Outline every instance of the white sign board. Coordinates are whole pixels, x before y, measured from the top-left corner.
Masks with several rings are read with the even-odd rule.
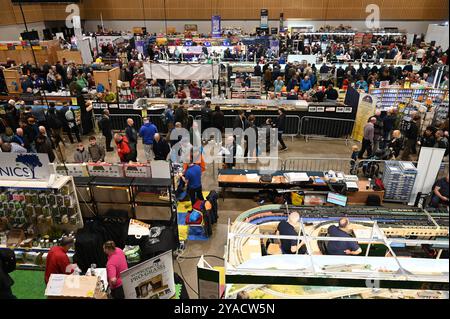
[[[122,280],[125,299],[169,299],[175,295],[175,285],[173,268],[172,251],[168,251],[164,253],[126,270],[121,273]]]
[[[207,64],[203,63],[191,64],[170,64],[170,66],[166,63],[154,63],[144,62],[144,69],[145,75],[147,79],[155,79],[178,80],[199,80],[218,79],[219,73],[219,64]]]
[[[50,177],[49,159],[47,154],[25,153],[8,153],[0,152],[0,180],[8,180],[23,181],[27,180],[32,181],[48,181]]]
[[[124,171],[125,177],[131,177],[150,178],[151,176],[151,167],[148,165],[125,164],[124,164]]]
[[[124,175],[123,169],[123,165],[101,164],[88,164],[88,171],[90,176],[112,177],[123,177]]]
[[[160,178],[167,179],[171,178],[170,168],[170,164],[168,161],[158,160],[154,160],[156,161],[151,161],[150,165],[151,165],[152,178]]]
[[[317,57],[314,55],[288,55],[288,57],[287,62],[298,63],[302,63],[300,62],[307,61],[305,62],[311,64],[316,64],[317,62]]]

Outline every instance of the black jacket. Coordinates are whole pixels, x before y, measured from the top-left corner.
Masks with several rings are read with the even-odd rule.
[[[169,145],[166,140],[165,141],[162,137],[159,142],[153,141],[153,151],[155,156],[155,160],[166,160],[169,153],[170,153],[170,149]]]
[[[15,270],[15,256],[13,251],[7,248],[1,248],[0,251],[0,300],[5,299],[16,299],[12,292],[11,288],[14,283],[13,279],[8,274],[14,270]]]
[[[214,111],[212,115],[211,122],[212,126],[220,130],[223,130],[225,125],[225,117],[223,112],[221,111]]]
[[[203,130],[209,127],[211,122],[211,118],[212,112],[211,108],[207,108],[206,106],[201,109],[201,118],[202,130]]]
[[[280,114],[282,115],[279,115],[276,122],[277,124],[278,132],[281,133],[285,131],[286,121],[286,115],[284,114]]]
[[[240,128],[244,130],[248,127],[247,126],[246,121],[247,121],[245,117],[241,120],[240,116],[238,114],[233,121],[233,129]]]
[[[138,134],[135,128],[128,125],[127,126],[125,130],[126,135],[128,139],[129,144],[137,144]]]
[[[111,136],[112,134],[112,127],[110,118],[106,116],[103,116],[99,122],[99,125],[102,132],[103,136]]]

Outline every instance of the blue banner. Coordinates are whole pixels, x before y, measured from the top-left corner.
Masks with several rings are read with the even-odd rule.
[[[212,16],[211,23],[212,37],[221,37],[221,16],[219,16],[215,15],[217,16]]]

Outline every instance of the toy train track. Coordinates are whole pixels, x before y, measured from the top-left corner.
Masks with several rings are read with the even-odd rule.
[[[293,207],[288,207],[289,212],[299,212],[307,231],[310,235],[317,236],[325,235],[327,227],[335,222],[341,217],[349,217],[352,223],[361,228],[371,229],[375,221],[387,237],[392,237],[416,239],[449,238],[449,215],[442,211],[426,211],[417,208],[405,209],[353,208],[346,209],[338,208]],[[286,220],[287,214],[286,206],[278,205],[268,205],[252,209],[241,214],[236,220],[232,227],[232,232],[238,234],[275,234],[278,223],[282,220]],[[249,256],[244,256],[243,247],[251,243],[256,246],[255,240],[251,241],[249,237],[236,237],[230,241],[230,247],[231,264],[238,265],[248,260]],[[314,241],[312,249],[320,254],[319,246]]]

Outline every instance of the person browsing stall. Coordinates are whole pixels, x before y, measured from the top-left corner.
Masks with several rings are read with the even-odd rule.
[[[63,237],[61,240],[60,245],[52,247],[49,252],[47,256],[45,272],[45,282],[47,285],[51,274],[69,274],[74,270],[69,266],[71,266],[69,258],[67,253],[72,247],[74,243],[74,239],[70,237]]]
[[[287,221],[282,221],[278,224],[277,231],[277,235],[286,236],[298,236],[299,234],[295,227],[299,225],[299,221],[300,217],[298,213],[294,212],[288,216]],[[281,249],[283,254],[294,254],[298,253],[303,254],[307,251],[303,241],[300,242],[296,239],[281,239]]]
[[[447,172],[447,176],[445,178],[439,179],[436,183],[433,188],[433,193],[431,201],[431,206],[437,208],[442,205],[449,205],[449,175]]]
[[[125,254],[120,248],[116,247],[114,241],[107,241],[103,246],[104,251],[108,258],[106,267],[107,273],[108,282],[111,288],[111,294],[114,299],[125,299],[124,292],[122,284],[121,273],[122,272],[128,269],[128,267]]]
[[[185,173],[182,177],[186,185],[188,193],[190,197],[192,205],[194,205],[197,199],[204,200],[202,192],[202,185],[201,178],[202,172],[200,166],[194,163],[190,163]]]
[[[361,254],[362,250],[356,241],[328,241],[327,245],[327,249],[328,255],[357,255]],[[349,227],[349,218],[340,218],[338,226],[332,225],[328,228],[328,236],[332,237],[353,238],[350,234],[351,229]]]

